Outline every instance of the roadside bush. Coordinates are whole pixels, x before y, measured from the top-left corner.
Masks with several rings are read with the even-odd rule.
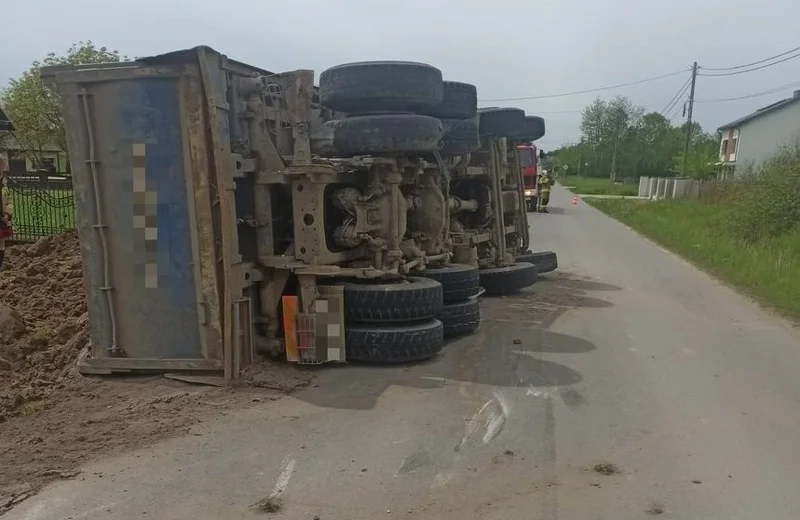
[[[755,243],[764,238],[776,237],[795,231],[800,231],[800,142],[782,150],[776,155],[748,174],[740,181],[732,194],[727,221],[734,235],[740,240],[750,244]]]

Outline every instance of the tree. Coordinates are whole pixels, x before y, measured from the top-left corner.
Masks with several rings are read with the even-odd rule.
[[[58,92],[43,82],[40,73],[40,68],[44,66],[117,62],[127,59],[116,51],[103,47],[97,47],[90,41],[85,42],[81,41],[71,46],[63,56],[51,52],[41,61],[34,61],[29,69],[22,73],[20,77],[12,80],[0,96],[1,101],[6,113],[15,126],[14,136],[20,147],[37,165],[41,163],[40,153],[47,147],[56,146],[62,151],[67,152],[65,129]]]
[[[612,151],[610,171],[610,179],[615,182],[617,171],[617,163],[620,141],[625,140],[633,134],[635,137],[635,128],[645,111],[643,107],[636,106],[628,99],[622,96],[618,96],[608,103],[606,113],[608,131],[611,133]]]
[[[616,176],[620,162],[628,147],[635,139],[635,129],[645,112],[644,108],[634,104],[627,98],[620,95],[608,102],[598,98],[583,110],[581,124],[582,140],[588,147],[586,158],[590,164],[589,174],[593,176],[609,176],[613,181]]]
[[[593,177],[609,177],[613,182],[617,177],[660,176],[671,176],[679,172],[683,157],[685,126],[673,127],[669,120],[657,112],[645,113],[644,107],[636,105],[624,97],[618,96],[609,101],[598,98],[584,108],[581,121],[581,144],[567,145],[556,151],[559,163],[569,165],[570,171]],[[698,123],[693,123],[692,139],[688,161],[690,177],[706,178],[715,175],[719,137],[704,132]]]
[[[693,122],[692,129],[686,175],[691,178],[702,179],[714,177],[717,172],[717,165],[719,146],[721,135],[705,133],[699,123]],[[679,172],[683,164],[684,149],[682,147],[674,158],[674,168]],[[681,136],[685,135],[686,127],[686,123],[680,127]]]

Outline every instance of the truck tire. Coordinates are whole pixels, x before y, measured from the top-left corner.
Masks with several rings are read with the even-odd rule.
[[[443,81],[443,100],[437,105],[422,108],[418,111],[420,113],[443,119],[466,119],[474,117],[477,112],[477,90],[475,86],[471,84],[451,81]]]
[[[537,268],[537,273],[548,273],[556,270],[558,266],[557,257],[556,253],[551,251],[533,252],[527,251],[529,252],[516,256],[516,262],[533,263]]]
[[[371,112],[401,112],[412,111],[421,106],[435,106],[443,101],[443,84],[441,71],[435,67],[422,63],[395,61],[372,61],[339,65],[325,70],[320,76],[320,84],[319,88],[321,103],[334,110],[348,113]]]
[[[377,283],[362,280],[336,282],[344,287],[345,319],[352,322],[373,323],[393,323],[418,321],[433,318],[440,313],[443,303],[443,289],[440,283],[431,279],[419,277],[406,277],[396,281],[385,283]]]
[[[523,262],[524,263],[515,263],[508,266],[502,267],[484,269],[480,271],[480,276],[481,284],[485,290],[487,295],[506,295],[513,294],[524,288],[534,284],[537,280],[537,269],[535,265]]]
[[[440,321],[433,319],[424,322],[402,325],[376,325],[354,324],[345,326],[345,341],[346,357],[348,361],[368,363],[405,363],[424,360],[435,356],[442,349],[444,328]]]
[[[440,152],[444,155],[451,156],[468,154],[480,149],[481,145],[478,129],[478,122],[477,118],[471,118],[469,119],[443,119],[444,134],[440,143]]]
[[[479,328],[480,322],[480,306],[478,298],[471,298],[463,302],[447,304],[443,308],[438,318],[443,323],[444,329],[444,338],[451,338],[471,334],[475,332]]]
[[[479,268],[461,264],[450,264],[450,265],[438,268],[429,268],[420,274],[420,276],[432,279],[440,283],[443,289],[443,303],[459,302],[463,301],[477,294],[480,289],[480,283]]]
[[[337,154],[346,156],[364,154],[413,153],[430,152],[438,149],[443,132],[442,123],[437,119],[428,116],[413,114],[388,114],[384,115],[357,116],[328,122],[324,126],[331,125],[333,132],[333,146]]]
[[[503,137],[517,135],[521,134],[525,128],[525,113],[522,109],[512,108],[487,108],[478,110],[479,122],[479,132],[481,136],[490,136]]]
[[[524,129],[520,134],[508,137],[513,142],[530,142],[539,139],[545,135],[545,121],[543,118],[536,116],[525,116]]]

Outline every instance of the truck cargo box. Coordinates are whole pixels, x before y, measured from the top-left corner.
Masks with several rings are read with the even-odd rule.
[[[233,61],[205,46],[125,63],[43,68],[43,78],[57,87],[63,106],[76,202],[76,224],[79,232],[91,330],[91,353],[82,360],[81,369],[88,372],[151,370],[233,370],[249,352],[250,302],[242,297],[243,282],[239,263],[233,192],[227,93],[228,74],[233,70],[245,75],[263,75],[269,72]]]

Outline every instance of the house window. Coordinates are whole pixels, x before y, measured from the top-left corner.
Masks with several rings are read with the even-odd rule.
[[[734,137],[731,142],[730,150],[731,160],[735,160],[736,153],[737,151],[738,137]]]
[[[46,170],[51,173],[55,173],[56,171],[55,158],[41,158],[40,169]]]
[[[9,159],[8,164],[8,168],[10,172],[17,173],[24,173],[27,169],[26,161],[23,157],[23,159]]]
[[[728,144],[728,139],[723,139],[721,143],[720,150],[719,154],[721,159],[724,160],[726,159]]]

